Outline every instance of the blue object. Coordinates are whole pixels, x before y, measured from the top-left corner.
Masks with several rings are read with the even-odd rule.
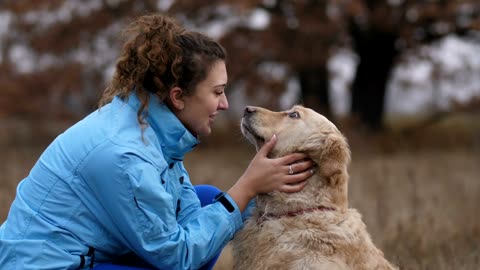
[[[196,185],[194,187],[196,191],[202,206],[203,207],[207,205],[212,203],[217,194],[223,192],[214,186],[208,185]],[[214,258],[201,268],[201,270],[208,270],[213,269],[213,267],[218,259],[220,255],[220,251]]]
[[[110,264],[102,264],[92,268],[95,270],[151,270],[155,268],[151,268],[135,267],[125,266]]]
[[[142,102],[133,94],[126,100],[115,97],[112,102],[92,113],[57,137],[46,149],[28,175],[17,187],[17,192],[6,221],[0,228],[0,269],[83,269],[97,262],[112,261],[112,253],[123,254],[133,251],[152,265],[173,269],[196,269],[218,254],[243,224],[242,214],[231,197],[224,195],[235,208],[233,212],[228,212],[221,203],[214,203],[203,208],[183,164],[183,157],[199,142],[169,109],[154,94],[150,96],[146,126],[142,129],[137,120],[137,113]]]
[[[212,203],[217,195],[222,192],[222,191],[214,186],[208,185],[195,185],[194,187],[201,204],[202,208],[203,207]]]
[[[196,185],[194,187],[202,207],[211,204],[216,196],[221,192],[223,192],[214,186],[208,185]],[[156,268],[146,268],[142,266],[146,264],[140,261],[136,265],[143,265],[138,267],[134,266],[125,266],[113,264],[102,264],[95,267],[94,270],[151,270]],[[221,253],[218,253],[215,257],[199,270],[209,270],[213,268]],[[135,264],[135,262],[132,263]]]

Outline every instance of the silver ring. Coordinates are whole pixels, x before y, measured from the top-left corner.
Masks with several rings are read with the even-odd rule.
[[[288,168],[289,169],[288,173],[289,175],[293,175],[294,173],[293,168],[292,170],[292,165],[289,165]]]

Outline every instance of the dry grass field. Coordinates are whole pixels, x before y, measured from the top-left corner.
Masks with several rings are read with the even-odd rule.
[[[371,136],[347,130],[346,134],[350,142],[352,150],[352,162],[349,170],[351,175],[349,190],[351,207],[357,208],[361,212],[374,241],[385,253],[386,257],[403,269],[433,269],[437,270],[458,269],[471,270],[480,269],[480,183],[480,123],[478,115],[459,126],[458,122],[443,124],[406,137],[397,134]],[[241,136],[239,131],[235,127],[226,129],[212,136],[186,157],[185,164],[194,182],[213,184],[223,189],[228,189],[241,174],[254,154],[254,150]],[[31,144],[17,141],[16,143],[5,143],[1,146],[0,161],[0,223],[6,218],[9,206],[15,195],[15,188],[19,180],[25,176],[45,146],[44,143]],[[231,269],[231,254],[228,246],[224,251],[215,270],[224,270]]]

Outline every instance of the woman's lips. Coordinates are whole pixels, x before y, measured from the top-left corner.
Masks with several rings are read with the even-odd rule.
[[[209,116],[210,123],[213,123],[215,119],[215,118],[217,115],[218,114],[213,114]]]

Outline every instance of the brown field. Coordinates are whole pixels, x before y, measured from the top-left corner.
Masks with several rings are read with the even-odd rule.
[[[397,134],[371,136],[357,132],[346,131],[352,150],[352,163],[350,167],[350,205],[361,212],[374,241],[385,253],[386,257],[403,269],[433,269],[437,270],[458,269],[480,269],[480,220],[478,207],[480,206],[480,126],[477,115],[465,124],[441,124],[434,128],[423,130],[407,137]],[[230,187],[248,165],[250,159],[254,154],[254,149],[242,138],[237,128],[233,127],[218,132],[187,156],[185,164],[194,182],[213,184],[225,190]],[[2,174],[0,185],[0,223],[6,218],[9,206],[15,195],[15,188],[19,180],[25,176],[45,146],[41,143],[34,146],[28,143],[15,141],[15,143],[4,143],[0,156],[0,170]],[[228,246],[224,251],[215,269],[231,269],[231,254]]]

